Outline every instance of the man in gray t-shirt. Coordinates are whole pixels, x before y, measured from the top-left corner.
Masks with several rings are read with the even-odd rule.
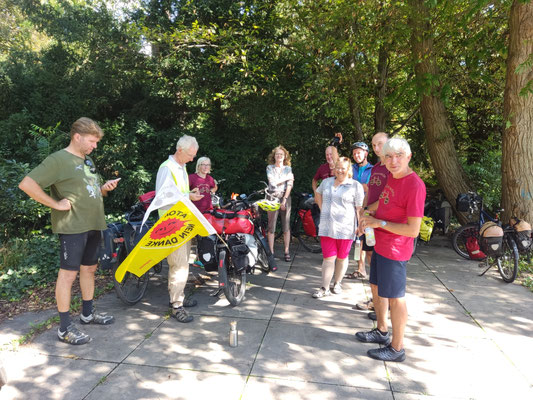
[[[60,246],[60,267],[56,284],[56,298],[60,321],[58,337],[61,341],[71,344],[84,344],[90,341],[90,337],[78,329],[71,321],[69,312],[71,299],[71,288],[79,272],[82,295],[82,312],[79,319],[82,324],[92,323],[106,325],[115,321],[110,315],[96,313],[93,307],[94,281],[98,258],[97,252],[101,239],[101,231],[106,229],[102,196],[115,189],[120,178],[108,181],[101,185],[93,162],[89,155],[103,136],[103,132],[97,123],[88,118],[79,118],[71,127],[71,141],[67,147],[49,156],[20,182],[19,188],[35,200],[51,209],[53,232],[59,234]],[[45,192],[45,188],[50,188],[50,196]]]

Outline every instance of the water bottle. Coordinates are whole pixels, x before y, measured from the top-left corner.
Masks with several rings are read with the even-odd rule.
[[[237,347],[238,345],[238,336],[237,325],[237,321],[231,321],[230,324],[229,341],[230,347]]]
[[[365,233],[366,244],[369,246],[374,246],[376,242],[375,239],[374,229],[371,227],[366,227],[364,231]]]
[[[354,259],[355,261],[359,261],[360,260],[361,252],[361,242],[359,238],[356,238],[354,248]]]

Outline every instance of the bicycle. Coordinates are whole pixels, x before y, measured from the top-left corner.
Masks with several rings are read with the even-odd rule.
[[[508,225],[502,225],[499,219],[499,213],[504,210],[499,210],[494,218],[484,209],[482,197],[473,192],[462,195],[464,201],[462,206],[457,207],[459,211],[465,211],[470,216],[479,211],[479,219],[475,222],[470,222],[457,229],[452,238],[452,244],[455,251],[462,257],[466,259],[470,259],[466,246],[467,240],[472,237],[480,242],[480,232],[481,228],[485,222],[489,221],[493,222],[502,227],[503,231],[502,248],[498,255],[486,257],[485,260],[486,269],[478,276],[482,276],[492,267],[490,260],[495,261],[499,272],[502,278],[506,283],[510,283],[514,281],[517,275],[518,270],[519,252],[514,237],[514,229]]]
[[[254,274],[256,267],[267,273],[277,270],[276,262],[269,248],[267,241],[262,232],[259,208],[263,205],[261,201],[252,203],[251,199],[258,194],[265,193],[267,189],[262,189],[247,196],[242,194],[239,199],[231,200],[221,209],[206,211],[204,215],[216,229],[218,234],[205,237],[199,237],[198,244],[199,257],[207,272],[218,271],[219,288],[211,295],[216,297],[222,290],[229,303],[233,306],[239,305],[244,299],[246,288],[247,274]]]
[[[317,232],[317,222],[314,217],[313,208],[316,207],[312,194],[306,193],[296,193],[296,207],[293,214],[290,227],[291,236],[297,239],[304,249],[312,253],[320,253],[322,249],[321,248],[320,241]],[[277,234],[275,239],[277,240],[283,236],[283,232],[279,231]]]
[[[134,305],[144,297],[150,278],[156,273],[160,273],[162,269],[162,262],[155,265],[146,273],[141,278],[127,271],[122,281],[118,282],[115,278],[115,274],[116,270],[144,235],[155,223],[149,219],[141,229],[142,220],[146,209],[153,196],[150,196],[149,200],[143,200],[143,195],[140,202],[136,204],[125,214],[126,224],[118,223],[112,223],[108,224],[108,228],[103,232],[103,240],[99,255],[99,263],[101,268],[105,270],[109,269],[112,270],[114,288],[117,295],[126,305]]]

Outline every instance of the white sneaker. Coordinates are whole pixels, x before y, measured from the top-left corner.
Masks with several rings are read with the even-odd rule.
[[[335,283],[331,290],[333,294],[341,294],[342,292],[342,288],[340,283],[338,282],[336,283]]]
[[[321,288],[312,294],[312,297],[315,298],[320,298],[331,295],[331,294],[330,290],[326,290],[326,289],[322,287],[323,288]]]

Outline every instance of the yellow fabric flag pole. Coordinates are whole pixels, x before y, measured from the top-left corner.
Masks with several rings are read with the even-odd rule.
[[[165,213],[143,237],[117,269],[115,273],[115,279],[121,283],[127,271],[139,277],[146,273],[150,268],[197,235],[206,236],[217,233],[215,230],[189,199],[170,187],[175,185],[164,185],[146,212],[144,223],[152,210],[177,201],[173,207]]]

